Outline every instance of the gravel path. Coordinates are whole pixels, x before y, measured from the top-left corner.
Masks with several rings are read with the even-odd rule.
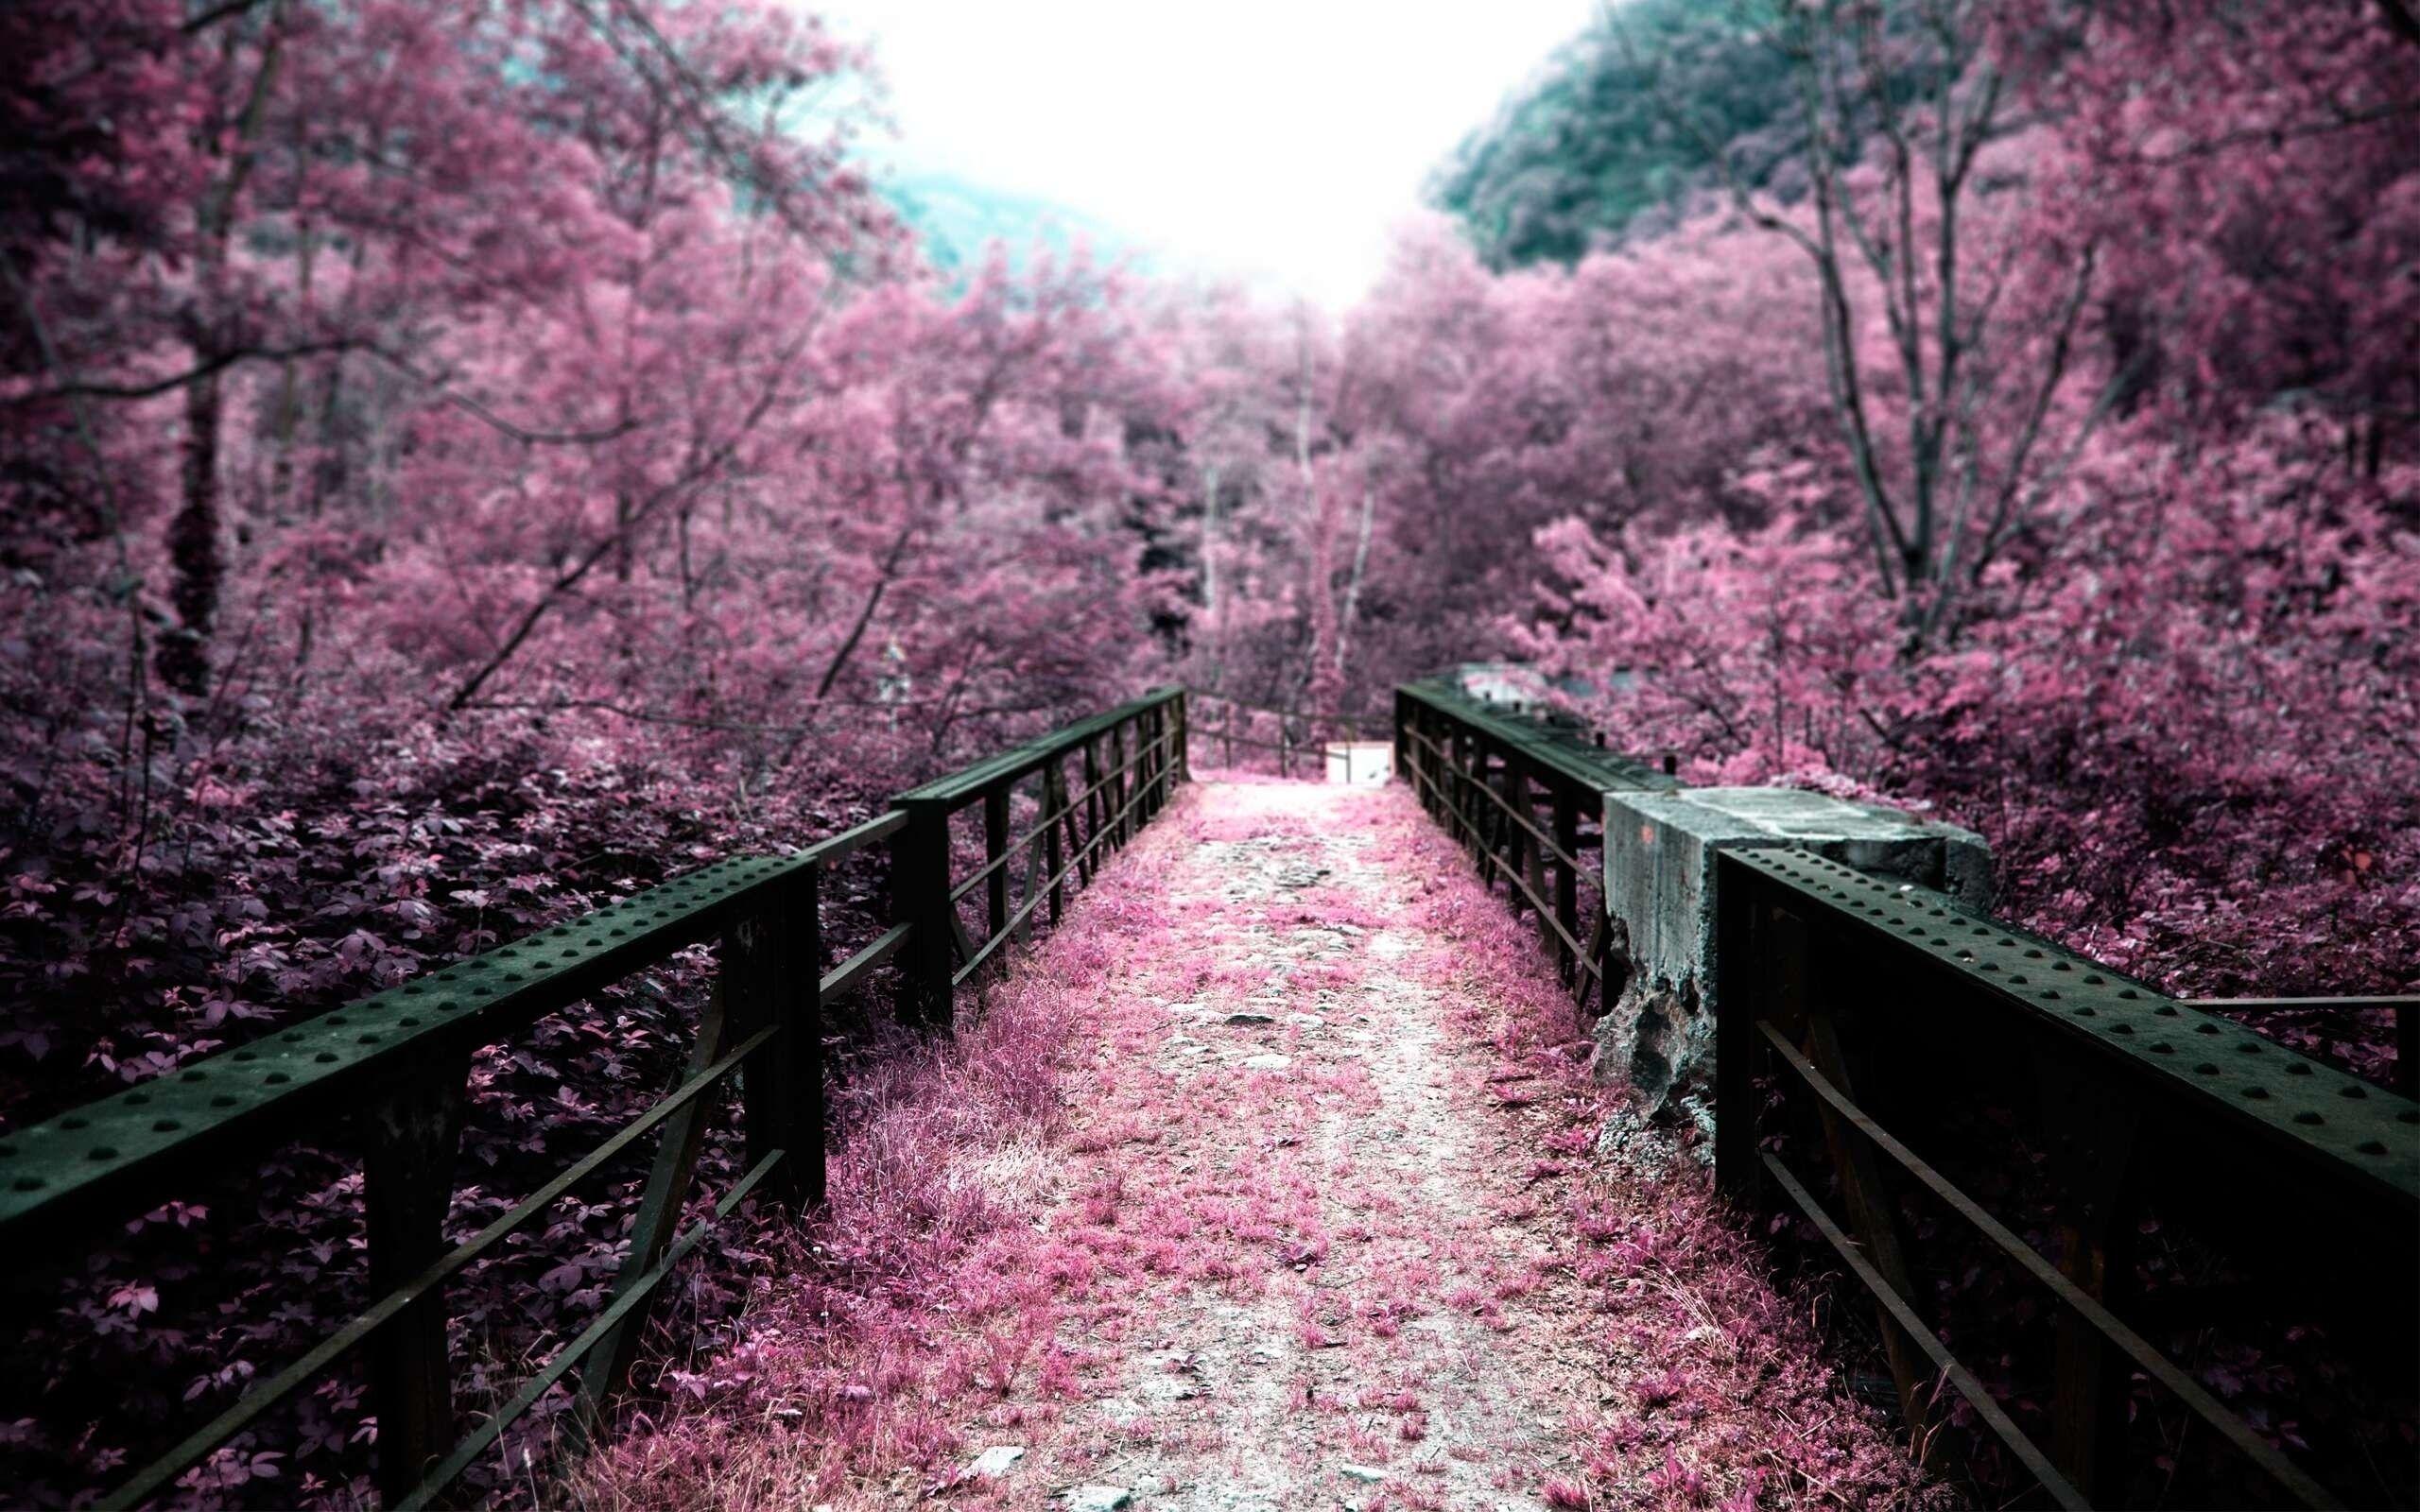
[[[1533,1235],[1532,1142],[1485,1079],[1493,1051],[1452,1038],[1440,992],[1408,967],[1433,944],[1409,917],[1406,879],[1374,857],[1369,797],[1314,785],[1234,785],[1204,789],[1205,834],[1169,878],[1171,973],[1130,985],[1111,1012],[1115,1030],[1091,1066],[1079,1136],[1121,1130],[1126,1109],[1151,1107],[1163,1125],[1080,1159],[1068,1175],[1075,1191],[1118,1190],[1115,1210],[1063,1203],[1047,1220],[1072,1245],[1116,1257],[1179,1244],[1169,1285],[1121,1290],[1069,1321],[1066,1346],[1115,1365],[1088,1375],[1063,1432],[1088,1450],[1121,1442],[1115,1474],[1156,1504],[1200,1512],[1374,1503],[1384,1486],[1401,1503],[1533,1509],[1548,1478],[1582,1479],[1565,1417],[1608,1388],[1554,1321],[1578,1302]]]

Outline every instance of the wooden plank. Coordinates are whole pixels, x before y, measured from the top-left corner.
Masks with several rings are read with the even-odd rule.
[[[898,1018],[903,1024],[930,1029],[946,1028],[952,1021],[955,936],[961,927],[948,900],[948,807],[943,800],[917,800],[906,803],[909,821],[891,840],[892,922],[912,926],[900,954]]]
[[[1574,861],[1578,845],[1577,800],[1567,787],[1558,786],[1552,796],[1552,824],[1558,854],[1555,885],[1556,915],[1566,936],[1577,936],[1577,868]],[[1565,986],[1571,985],[1578,972],[1578,962],[1567,946],[1559,949],[1559,964]]]
[[[467,1106],[468,1055],[447,1053],[412,1063],[374,1092],[362,1112],[369,1287],[374,1297],[405,1286],[445,1254],[444,1227],[453,1191],[453,1174]],[[444,1286],[428,1287],[372,1337],[369,1348],[371,1400],[379,1426],[375,1479],[383,1498],[390,1501],[410,1490],[454,1440],[455,1413]]]
[[[1048,875],[1054,879],[1050,886],[1049,918],[1054,925],[1060,921],[1063,907],[1063,883],[1059,880],[1063,860],[1062,833],[1072,821],[1063,766],[1063,758],[1056,758],[1045,769],[1045,787],[1043,799],[1046,816],[1043,830],[1046,845],[1045,862]]]
[[[818,893],[813,873],[807,873],[798,885],[769,900],[762,909],[735,922],[721,944],[719,979],[728,1036],[743,1040],[764,1028],[774,1028],[776,1037],[753,1055],[741,1071],[742,1107],[749,1164],[759,1163],[775,1150],[788,1150],[793,1158],[772,1168],[765,1187],[769,1197],[794,1210],[821,1201],[822,1143]]]
[[[2060,1057],[2035,1057],[2036,1080],[2059,1194],[2054,1219],[2060,1272],[2085,1295],[2112,1308],[2125,1305],[2135,1288],[2135,1154],[2138,1119],[2122,1105],[2121,1091]],[[2063,1307],[2056,1316],[2051,1455],[2095,1505],[2123,1498],[2127,1482],[2126,1449],[2133,1362],[2080,1312]]]
[[[985,858],[991,868],[986,879],[987,936],[999,934],[1005,926],[1008,910],[1008,869],[1005,863],[1009,834],[1011,792],[1005,783],[987,789],[982,796]]]

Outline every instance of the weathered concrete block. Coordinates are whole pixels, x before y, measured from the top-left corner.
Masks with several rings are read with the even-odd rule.
[[[1979,834],[1885,806],[1852,802],[1804,790],[1774,788],[1697,788],[1676,793],[1608,793],[1604,812],[1605,898],[1613,919],[1618,994],[1596,1030],[1599,1074],[1632,1085],[1649,1114],[1686,1116],[1711,1131],[1714,1016],[1720,983],[1714,953],[1716,922],[1715,858],[1722,850],[1794,846],[1868,871],[1944,890],[1980,909],[1990,902],[1992,876],[1989,849]]]

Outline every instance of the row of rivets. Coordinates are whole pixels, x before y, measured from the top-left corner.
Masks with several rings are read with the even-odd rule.
[[[345,1045],[330,1032],[355,1028],[356,1017],[420,1005],[413,1001],[454,983],[470,995],[441,997],[428,1007],[450,1016],[476,1004],[496,1002],[536,975],[561,971],[637,934],[730,896],[786,863],[784,857],[728,860],[466,961],[458,962],[259,1041],[175,1073],[119,1096],[111,1109],[98,1103],[0,1142],[0,1162],[19,1157],[25,1140],[91,1129],[96,1111],[113,1125],[145,1122],[139,1113],[129,1120],[117,1110],[148,1108],[158,1091],[208,1083],[229,1073],[217,1063],[247,1067],[260,1063],[264,1048],[281,1061],[307,1054],[314,1066],[328,1066],[386,1041],[385,1031],[356,1030]],[[84,1152],[84,1160],[105,1164],[123,1158],[121,1144],[96,1142]],[[9,1180],[9,1191],[32,1194],[50,1185],[50,1178],[26,1172]],[[186,1125],[181,1119],[156,1115],[141,1132],[157,1135],[182,1133]],[[208,1093],[205,1106],[223,1112],[248,1101],[236,1092]],[[294,1073],[273,1069],[259,1077],[260,1089],[282,1089],[294,1083]],[[413,1031],[433,1022],[413,1012],[394,1020],[393,1029]],[[541,963],[544,943],[565,940],[547,962]],[[312,1043],[333,1046],[311,1051]]]
[[[2100,988],[2101,1005],[2083,1004],[2065,1009],[2071,1020],[2102,1021],[2084,1025],[2130,1053],[2172,1058],[2176,1046],[2167,1039],[2137,1045],[2138,1026],[2126,1016],[2146,1011],[2156,1019],[2181,1018],[2181,1007],[2136,985],[2116,982],[2091,963],[2056,958],[2040,944],[2025,941],[1994,921],[1981,922],[1927,889],[1875,878],[1825,857],[1801,851],[1763,850],[1741,854],[1754,866],[1928,949],[1967,971],[1997,979],[1987,984],[2002,989],[2024,988],[2039,1004],[2064,1003],[2059,988],[2033,982],[2019,963],[2048,962],[2031,970],[2072,975],[2082,987]],[[2284,1061],[2284,1075],[2315,1078],[2322,1071],[2307,1059],[2238,1028],[2204,1016],[2193,1032],[2205,1037],[2240,1036],[2230,1048],[2245,1057],[2273,1055]],[[2275,1101],[2281,1090],[2248,1081],[2236,1090],[2244,1102],[2258,1104]],[[2348,1105],[2372,1102],[2370,1089],[2346,1076],[2334,1091]],[[2328,1125],[2327,1114],[2306,1107],[2291,1113],[2290,1122],[2306,1129]],[[2392,1153],[2383,1139],[2371,1138],[2351,1144],[2356,1153],[2376,1159]],[[2228,1074],[2217,1060],[2195,1061],[2189,1074],[2209,1080]],[[2420,1108],[2404,1108],[2393,1115],[2403,1125],[2420,1125]],[[1983,954],[1995,950],[2016,952],[2015,959],[2003,963]],[[1909,922],[1898,922],[1893,913],[1909,915]]]

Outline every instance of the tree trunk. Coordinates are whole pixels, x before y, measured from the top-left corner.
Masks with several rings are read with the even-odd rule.
[[[1374,492],[1365,477],[1364,493],[1357,528],[1356,547],[1340,621],[1334,662],[1336,673],[1340,679],[1345,668],[1350,640],[1364,582],[1374,526]]]
[[[156,642],[155,666],[164,684],[192,697],[206,695],[210,671],[210,640],[216,614],[226,562],[220,541],[218,463],[222,398],[218,376],[214,373],[188,385],[182,464],[182,503],[166,532],[173,577],[169,593],[178,623]]]
[[[165,535],[173,576],[169,594],[178,624],[158,642],[154,663],[164,683],[188,696],[205,695],[209,683],[211,642],[226,565],[221,546],[219,457],[223,400],[219,371],[211,366],[228,341],[216,302],[225,297],[223,275],[235,215],[279,68],[285,7],[278,0],[266,16],[259,63],[237,120],[229,161],[222,176],[208,189],[197,214],[199,249],[196,283],[199,295],[199,335],[193,343],[198,367],[210,369],[187,386],[182,472],[182,502]]]
[[[1203,514],[1201,546],[1204,608],[1203,620],[1210,649],[1210,686],[1217,687],[1223,652],[1218,565],[1219,509],[1219,468],[1214,463],[1205,470],[1203,489]]]

